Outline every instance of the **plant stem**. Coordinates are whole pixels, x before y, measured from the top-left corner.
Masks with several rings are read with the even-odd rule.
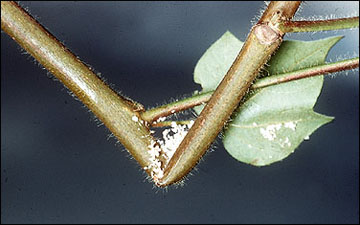
[[[340,71],[352,69],[359,67],[359,57],[355,57],[357,58],[349,59],[345,60],[327,64],[304,69],[279,75],[275,75],[263,78],[257,81],[252,87],[254,89],[266,87],[272,85],[278,84],[291,81],[310,77],[320,75],[328,74]]]
[[[300,2],[279,1],[281,2],[271,2],[259,21],[252,29],[248,37],[234,62],[195,122],[181,143],[165,168],[163,177],[154,181],[160,186],[166,186],[181,180],[196,164],[214,140],[249,88],[261,68],[280,45],[282,41],[283,33],[276,29],[276,24],[282,20],[291,19],[299,7]]]
[[[352,28],[359,27],[359,17],[352,17],[350,18],[343,18],[326,20],[312,21],[285,21],[279,24],[279,29],[283,32],[310,32],[323,31],[330,30],[347,29]]]
[[[258,80],[249,88],[256,89],[287,82],[299,79],[301,79],[313,76],[329,74],[340,71],[352,69],[359,67],[359,57],[354,58],[336,62],[323,65],[316,66],[304,69],[282,74],[276,75],[271,75],[267,77]],[[208,91],[210,92],[203,93],[175,102],[151,109],[141,113],[141,118],[150,123],[151,123],[160,117],[168,116],[178,112],[192,108],[195,106],[203,104],[209,101],[214,91]],[[152,126],[157,127],[162,126],[158,124],[152,124]]]
[[[143,167],[147,166],[151,163],[148,151],[148,147],[153,139],[145,122],[135,118],[141,118],[138,109],[137,104],[116,94],[85,65],[53,36],[15,2],[11,2],[1,1],[1,28],[22,47],[28,52],[49,71],[57,78],[88,107],[106,126],[119,140],[138,162]]]
[[[158,119],[158,118],[168,116],[177,112],[183,111],[206,102],[208,101],[213,93],[213,91],[210,91],[210,92],[198,94],[188,98],[168,104],[162,106],[147,110],[141,113],[141,118],[151,124],[152,123]]]

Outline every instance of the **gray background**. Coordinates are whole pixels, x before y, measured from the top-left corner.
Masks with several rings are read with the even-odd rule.
[[[216,149],[205,157],[182,187],[159,190],[145,179],[145,175],[137,164],[114,138],[108,139],[109,131],[102,126],[98,127],[93,117],[81,103],[73,99],[59,82],[54,82],[46,72],[10,38],[2,31],[1,38],[1,223],[8,223],[348,223],[359,223],[359,70],[341,73],[334,77],[326,77],[323,90],[314,111],[337,117],[334,121],[318,130],[289,157],[281,162],[261,169],[238,162],[228,154],[219,140]],[[256,17],[263,6],[263,2],[23,2],[30,12],[60,40],[84,61],[90,65],[124,94],[150,107],[187,95],[201,88],[191,80],[194,66],[205,50],[228,29],[243,41]],[[313,40],[334,35],[347,35],[330,52],[327,61],[352,57],[359,54],[359,30],[351,30],[313,34],[291,34],[286,38],[306,40]],[[314,15],[325,15],[335,14],[339,17],[358,15],[359,2],[309,2],[303,5],[298,17],[308,18]]]

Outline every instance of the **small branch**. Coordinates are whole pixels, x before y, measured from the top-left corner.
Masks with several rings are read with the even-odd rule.
[[[287,82],[299,79],[301,79],[313,76],[330,74],[335,72],[347,70],[352,69],[359,67],[359,58],[349,59],[333,63],[326,64],[304,69],[282,74],[276,75],[271,75],[267,77],[258,80],[249,88],[256,89]],[[150,124],[158,118],[161,117],[165,117],[181,111],[189,109],[195,106],[203,104],[208,102],[212,95],[213,91],[208,92],[197,95],[175,102],[155,108],[146,111],[141,114],[141,117]],[[155,126],[154,124],[151,126]]]
[[[260,79],[252,86],[252,89],[262,88],[268,86],[282,83],[296,80],[310,77],[319,75],[323,75],[332,73],[340,71],[353,69],[359,67],[359,57],[350,59],[327,64],[323,65],[316,66],[288,73],[278,75],[274,75]]]
[[[146,111],[142,113],[141,114],[141,118],[151,124],[159,118],[168,116],[177,112],[183,111],[206,102],[208,101],[213,93],[213,91],[205,93],[203,93],[178,101],[168,104],[155,108]]]
[[[146,167],[151,163],[148,151],[148,146],[154,141],[145,122],[139,119],[140,117],[138,104],[122,97],[118,95],[112,90],[102,81],[85,65],[53,36],[15,2],[1,1],[1,28],[5,32],[30,54],[58,79],[88,107],[105,125],[119,140],[138,162],[142,167]]]
[[[322,31],[333,30],[346,29],[359,27],[359,17],[353,17],[349,18],[331,19],[330,20],[308,21],[285,21],[279,24],[279,29],[283,32],[311,32]]]

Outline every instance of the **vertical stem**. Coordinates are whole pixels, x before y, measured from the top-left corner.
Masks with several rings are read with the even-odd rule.
[[[200,158],[209,147],[223,127],[226,122],[239,103],[241,99],[245,94],[261,68],[280,45],[282,41],[283,34],[278,30],[276,26],[280,21],[292,18],[301,2],[271,2],[258,23],[252,29],[247,39],[237,57],[227,73],[215,91],[210,100],[201,113],[185,137],[169,162],[164,171],[164,176],[155,182],[160,186],[165,186],[176,182],[183,178],[196,164]]]
[[[1,1],[1,28],[57,78],[83,102],[108,128],[130,152],[135,159],[139,162],[142,167],[148,166],[151,163],[149,154],[147,152],[152,139],[150,132],[144,121],[140,120],[140,116],[136,109],[136,104],[118,95],[113,91],[74,55],[53,36],[16,3],[12,2]]]

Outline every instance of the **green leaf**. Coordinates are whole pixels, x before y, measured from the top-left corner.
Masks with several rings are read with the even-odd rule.
[[[253,165],[260,166],[268,165],[283,159],[293,152],[298,145],[304,140],[308,139],[311,133],[324,124],[329,122],[334,118],[321,115],[310,110],[301,109],[297,110],[293,109],[294,110],[288,110],[273,112],[265,112],[256,117],[250,118],[245,122],[238,123],[234,122],[230,123],[223,140],[225,148],[235,158],[242,162],[248,163]]]
[[[321,91],[323,83],[323,76],[317,76],[271,86],[253,91],[234,114],[225,131],[223,141],[225,148],[236,160],[258,166],[264,166],[283,159],[293,152],[300,143],[307,138],[318,128],[331,121],[332,117],[325,116],[314,112],[313,107]],[[343,37],[333,37],[320,40],[307,42],[301,41],[284,41],[276,53],[267,64],[271,65],[265,69],[271,74],[279,74],[310,67],[324,63],[328,50]],[[226,32],[223,36],[210,47],[201,58],[195,68],[194,75],[195,82],[201,84],[203,91],[215,90],[217,86],[233,62],[243,43],[233,36],[230,32]],[[202,107],[196,107],[195,111],[200,114]]]
[[[243,42],[239,41],[233,34],[228,31],[210,47],[200,59],[195,67],[194,74],[194,79],[195,83],[201,84],[204,93],[215,89],[221,81],[239,52],[243,45]]]

